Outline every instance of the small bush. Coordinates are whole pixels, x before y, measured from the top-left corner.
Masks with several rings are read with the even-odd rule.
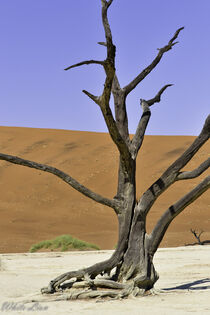
[[[59,250],[63,251],[74,250],[98,250],[100,249],[97,245],[86,242],[73,237],[70,235],[62,235],[55,238],[56,239],[42,241],[36,244],[32,245],[32,246],[29,250],[31,253],[39,251],[41,249],[49,249],[52,251],[56,249]]]

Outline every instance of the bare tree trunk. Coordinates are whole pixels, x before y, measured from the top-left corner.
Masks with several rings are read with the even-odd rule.
[[[136,211],[134,215],[130,232],[128,244],[128,247],[123,257],[123,261],[120,270],[118,280],[121,281],[133,281],[136,288],[147,290],[152,289],[155,283],[158,279],[158,275],[154,268],[153,261],[153,255],[150,255],[148,237],[146,233],[145,222],[145,218],[140,217]]]

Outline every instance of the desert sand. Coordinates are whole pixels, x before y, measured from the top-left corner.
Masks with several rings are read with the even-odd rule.
[[[31,245],[42,240],[50,239],[62,234],[70,234],[83,240],[97,244],[102,249],[113,249],[117,242],[118,227],[116,217],[112,209],[96,203],[82,195],[53,175],[21,166],[16,165],[0,160],[0,174],[1,178],[0,185],[1,192],[0,203],[0,253],[7,253],[27,252]],[[0,127],[0,152],[15,155],[30,160],[54,166],[66,172],[89,188],[104,196],[111,197],[115,196],[117,184],[117,171],[118,156],[117,151],[108,134],[104,133],[85,132],[61,130],[12,127]],[[137,198],[141,195],[184,150],[191,144],[195,137],[191,136],[146,136],[138,158],[137,169]],[[210,240],[210,218],[209,214],[210,200],[210,195],[208,191],[174,220],[161,244],[162,247],[182,246],[196,241],[190,232],[191,228],[205,231],[201,239]],[[147,221],[147,228],[149,233],[161,214],[166,209],[185,193],[192,189],[207,174],[202,174],[199,178],[176,183],[159,198],[152,209]],[[210,146],[207,142],[199,151],[185,169],[192,170],[205,160],[209,156]]]
[[[142,297],[132,298],[121,300],[107,300],[103,302],[93,300],[85,301],[59,301],[49,302],[53,297],[48,295],[42,296],[40,293],[40,288],[47,285],[50,280],[61,273],[78,268],[84,267],[108,258],[113,251],[83,252],[77,252],[59,253],[61,252],[25,254],[24,253],[16,254],[0,254],[1,267],[0,274],[1,291],[0,298],[0,314],[17,314],[26,315],[30,314],[49,315],[54,314],[58,315],[65,314],[95,314],[99,315],[116,314],[132,314],[136,315],[143,314],[173,315],[194,314],[210,314],[210,280],[209,276],[210,268],[210,245],[205,246],[195,246],[172,248],[163,248],[159,249],[154,258],[155,265],[160,277],[155,286],[155,294]],[[24,303],[33,299],[33,303]],[[9,307],[14,309],[9,311]]]

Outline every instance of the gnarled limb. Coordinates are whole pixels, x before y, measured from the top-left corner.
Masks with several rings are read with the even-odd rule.
[[[110,1],[102,0],[102,20],[104,28],[106,40],[106,43],[98,42],[104,45],[107,49],[107,57],[105,61],[90,60],[84,61],[73,65],[69,67],[65,68],[65,70],[69,70],[69,69],[87,64],[98,64],[103,65],[106,75],[106,77],[102,95],[100,96],[96,96],[85,90],[82,91],[89,97],[97,104],[100,106],[102,113],[111,137],[113,141],[116,145],[121,155],[124,162],[124,169],[128,174],[129,167],[128,163],[130,156],[129,148],[123,138],[123,128],[120,128],[120,125],[117,126],[116,122],[114,118],[109,104],[113,84],[115,85],[119,84],[115,75],[115,47],[112,40],[112,35],[110,27],[107,16],[107,10],[114,0]],[[128,138],[128,132],[127,135]]]
[[[114,98],[115,112],[115,116],[116,124],[119,130],[120,134],[128,146],[129,144],[129,139],[128,120],[125,101],[125,99],[126,99],[124,90],[121,88],[117,77],[116,72],[115,73],[112,83],[112,93]],[[107,44],[104,42],[98,42],[98,44],[107,47]]]
[[[165,175],[165,176],[170,174],[168,173],[176,173],[176,177],[177,176],[179,171],[188,163],[201,147],[209,138],[210,136],[210,116],[209,114],[205,121],[204,125],[200,134],[195,140],[192,144],[176,161],[166,170]]]
[[[84,278],[87,278],[83,281],[78,281],[80,282],[74,281],[70,282],[65,284],[61,286],[62,289],[75,288],[94,288],[108,288],[120,290],[125,288],[126,285],[109,279],[103,278],[92,279],[87,276],[85,277],[84,275]]]
[[[210,158],[209,158],[205,161],[198,167],[192,171],[189,171],[181,172],[177,175],[177,179],[175,180],[182,180],[195,178],[199,176],[206,170],[210,167]]]
[[[73,178],[67,174],[60,170],[54,167],[47,165],[38,163],[33,161],[22,159],[22,158],[10,155],[5,155],[7,154],[0,153],[0,160],[4,160],[14,164],[16,164],[36,169],[50,173],[58,177],[68,184],[73,188],[78,191],[84,195],[97,202],[112,208],[114,209],[117,214],[118,212],[118,202],[119,201],[106,198],[92,191],[86,187],[81,184]]]
[[[157,223],[149,237],[150,241],[150,243],[149,250],[151,254],[155,253],[162,239],[165,234],[167,229],[174,218],[180,213],[190,204],[203,194],[206,190],[210,188],[210,176],[207,176],[205,179],[192,190],[183,197],[173,205],[169,207],[161,217]]]
[[[96,96],[85,90],[82,91],[97,104],[99,105],[103,114],[104,118],[105,121],[111,137],[113,141],[116,145],[119,151],[124,158],[125,161],[128,156],[130,156],[130,154],[128,146],[124,140],[125,137],[123,137],[124,133],[124,129],[121,125],[117,124],[112,114],[111,108],[110,107],[108,103],[107,105],[102,97],[103,96]],[[126,139],[128,142],[127,136],[126,134]],[[120,130],[121,131],[123,132],[121,134]]]
[[[136,157],[141,146],[143,142],[145,132],[150,118],[151,114],[149,107],[150,106],[157,102],[160,102],[162,93],[166,90],[167,87],[172,86],[172,84],[167,84],[169,85],[166,85],[162,88],[160,90],[156,95],[155,97],[149,100],[146,100],[140,99],[140,101],[143,111],[143,113],[141,117],[135,134],[132,140],[131,147],[132,155]]]
[[[100,98],[100,107],[105,121],[111,137],[113,141],[116,145],[119,151],[122,158],[124,168],[123,169],[124,172],[129,175],[130,165],[130,156],[131,158],[130,152],[128,146],[123,138],[119,129],[114,118],[109,104],[111,95],[113,83],[116,87],[118,84],[117,79],[115,76],[115,47],[113,44],[111,31],[107,16],[107,8],[111,5],[112,1],[108,1],[102,0],[102,19],[105,32],[107,52],[107,58],[105,62],[104,68],[106,73],[106,78],[102,95]]]
[[[178,42],[174,42],[177,37],[178,37],[179,33],[185,27],[181,27],[176,31],[174,35],[168,43],[167,45],[159,49],[158,55],[156,57],[149,66],[144,69],[138,76],[127,85],[123,88],[125,92],[126,96],[127,95],[144,79],[156,66],[160,61],[162,58],[163,54],[173,48],[171,47],[173,46]]]
[[[119,130],[120,134],[125,142],[129,145],[129,139],[128,120],[125,101],[125,94],[123,90],[120,86],[117,76],[115,71],[115,74],[112,83],[112,89],[111,89],[113,96],[114,100],[115,114],[115,118],[117,127]],[[107,47],[107,44],[103,42],[99,42],[99,44],[104,46]]]
[[[159,102],[160,102],[162,93],[169,87],[174,85],[172,84],[168,84],[166,85],[162,88],[160,90],[156,95],[155,97],[151,99],[146,101],[149,106],[152,106],[154,103]]]
[[[147,214],[158,197],[169,187],[177,180],[180,173],[179,171],[186,165],[210,137],[210,114],[206,120],[204,124],[203,128],[200,134],[194,141],[186,151],[173,163],[169,167],[161,176],[158,180],[153,183],[142,196],[139,201],[138,206],[139,211],[145,215]]]

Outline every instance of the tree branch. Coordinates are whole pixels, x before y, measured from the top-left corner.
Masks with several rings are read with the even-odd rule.
[[[114,100],[115,110],[115,116],[117,128],[119,129],[120,134],[124,140],[128,145],[129,141],[129,137],[128,122],[126,107],[125,100],[125,94],[123,90],[120,86],[117,76],[115,71],[115,73],[112,84],[112,92]],[[107,47],[107,44],[103,42],[98,42],[98,44]]]
[[[125,95],[124,91],[121,89],[116,73],[115,74],[112,85],[112,92],[114,100],[115,116],[117,126],[119,130],[120,134],[124,140],[127,144],[127,146],[130,141],[129,137],[128,122],[127,112],[126,108]]]
[[[106,43],[100,42],[98,43],[106,46],[107,50],[107,57],[105,61],[101,61],[91,60],[81,62],[71,66],[65,69],[66,70],[86,64],[99,64],[103,65],[106,75],[106,77],[102,95],[98,97],[85,90],[83,90],[84,93],[100,106],[103,116],[112,139],[117,146],[120,153],[125,164],[127,171],[129,168],[128,164],[130,155],[128,147],[123,139],[121,134],[115,121],[109,104],[111,95],[112,85],[117,83],[115,76],[115,52],[116,48],[113,44],[111,31],[107,16],[107,11],[110,5],[112,4],[113,0],[108,1],[102,0],[102,20],[104,28],[106,40]]]
[[[168,43],[167,45],[162,48],[158,49],[159,51],[157,56],[156,57],[149,66],[144,69],[139,75],[126,86],[124,88],[126,95],[127,95],[144,79],[157,65],[160,61],[164,53],[168,51],[178,42],[174,42],[174,40],[178,37],[179,33],[185,27],[181,27],[176,31],[174,35]]]
[[[143,111],[143,113],[140,120],[135,134],[132,140],[131,145],[132,155],[136,157],[139,150],[143,142],[144,136],[149,120],[151,116],[151,112],[149,108],[149,105],[146,100],[140,99],[140,101]]]
[[[154,103],[159,102],[160,102],[162,93],[169,87],[174,85],[172,84],[168,84],[166,85],[162,88],[160,90],[156,95],[155,97],[151,99],[146,101],[149,106],[152,106]]]
[[[155,253],[167,229],[174,218],[179,214],[189,205],[199,197],[208,189],[210,188],[210,176],[207,176],[203,181],[187,194],[173,205],[169,207],[166,211],[161,217],[157,223],[149,237],[150,241],[150,253],[153,254]]]
[[[50,173],[60,178],[65,182],[78,191],[84,195],[97,202],[112,208],[114,209],[116,213],[118,213],[117,206],[117,201],[106,198],[92,191],[84,186],[67,174],[56,168],[43,164],[38,163],[20,158],[15,156],[3,154],[4,153],[0,153],[0,160],[4,160],[14,164],[16,164],[36,169]]]
[[[107,44],[104,42],[98,42],[98,44],[103,46],[107,47]]]
[[[111,110],[108,104],[104,103],[101,107],[102,112],[110,135],[113,141],[116,145],[122,157],[122,159],[127,170],[128,171],[130,167],[130,159],[131,155],[129,149],[127,145],[123,139],[116,124],[116,122],[113,117]]]
[[[106,0],[102,0],[102,20],[104,28],[106,40],[107,48],[107,59],[110,59],[111,62],[113,62],[115,57],[115,46],[113,45],[112,36],[112,35],[110,27],[107,16],[107,11],[110,5],[112,4],[113,0],[107,2]],[[114,62],[113,65],[114,67]]]
[[[113,43],[111,31],[107,16],[107,10],[113,1],[108,1],[102,0],[102,18],[105,34],[106,40],[107,54],[107,58],[104,63],[104,67],[106,75],[106,79],[105,82],[102,96],[100,98],[100,107],[105,121],[111,137],[113,141],[116,145],[122,157],[123,162],[126,170],[128,172],[130,168],[130,154],[129,149],[122,136],[119,130],[113,115],[109,104],[112,90],[112,86],[117,84],[115,74],[115,51],[116,49]]]
[[[210,158],[207,159],[207,160],[203,162],[200,166],[192,171],[190,171],[180,172],[177,177],[177,180],[182,180],[195,178],[199,176],[206,170],[210,167]]]
[[[65,71],[70,69],[84,65],[95,64],[99,64],[103,66],[104,66],[104,61],[90,60],[86,60],[88,61],[84,61],[70,66],[64,69]]]
[[[103,6],[106,6],[108,9],[111,4],[112,4],[113,0],[105,1],[107,0],[101,0]]]
[[[139,201],[138,206],[139,211],[147,214],[158,197],[169,187],[176,181],[180,173],[179,172],[192,158],[202,146],[210,137],[210,114],[206,120],[204,124],[203,128],[200,134],[194,141],[190,147],[171,165],[168,168],[161,176],[157,181],[152,184],[142,196]]]
[[[179,171],[188,163],[201,147],[209,138],[210,136],[210,116],[209,114],[205,121],[204,125],[200,134],[195,140],[189,148],[172,164],[165,173],[167,174],[171,172],[176,173],[176,177],[177,176]]]
[[[90,98],[97,104],[100,105],[100,97],[96,96],[85,90],[82,90],[82,92],[88,96]]]
[[[108,7],[112,4],[113,0],[109,0],[107,3]]]
[[[160,102],[162,93],[166,90],[167,87],[172,86],[172,84],[168,84],[161,88],[160,90],[156,95],[155,97],[149,100],[146,100],[140,99],[140,101],[143,111],[143,113],[141,117],[135,134],[132,140],[131,150],[133,155],[136,156],[143,142],[144,136],[151,114],[149,107],[150,106],[157,102]]]

